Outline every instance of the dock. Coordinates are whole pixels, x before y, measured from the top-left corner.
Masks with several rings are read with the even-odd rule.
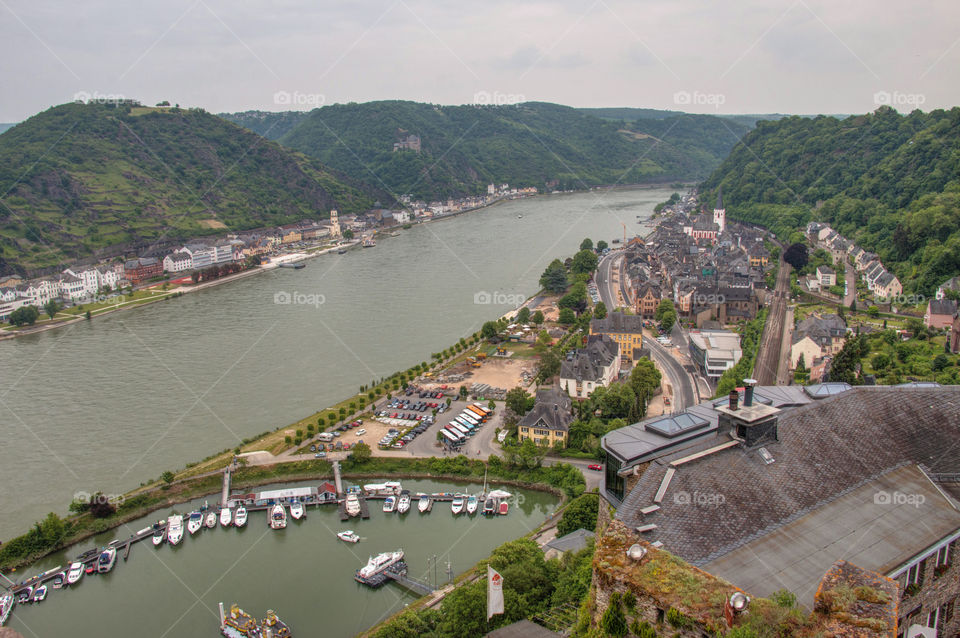
[[[231,482],[231,474],[229,468],[224,470],[223,481],[221,495],[221,507],[227,507],[230,494]]]
[[[341,470],[340,461],[333,461],[332,466],[334,474],[334,478],[336,491],[338,497],[341,497],[344,493],[342,485]]]
[[[370,519],[369,507],[366,497],[360,496],[358,499],[360,507],[360,519]],[[338,511],[341,521],[344,522],[350,518],[346,511],[345,499],[338,500]]]
[[[433,594],[435,590],[432,586],[423,581],[411,577],[407,574],[408,570],[405,562],[401,562],[388,569],[383,572],[388,578],[419,595],[423,596]]]

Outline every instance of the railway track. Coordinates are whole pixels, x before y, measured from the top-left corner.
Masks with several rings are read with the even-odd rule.
[[[753,375],[760,385],[776,385],[779,360],[784,330],[784,324],[789,293],[790,267],[781,258],[775,287],[757,353]]]

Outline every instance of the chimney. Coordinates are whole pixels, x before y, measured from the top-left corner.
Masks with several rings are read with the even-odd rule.
[[[743,380],[745,388],[744,403],[744,407],[749,407],[753,405],[754,390],[754,386],[757,384],[757,380],[750,378]]]
[[[729,408],[731,411],[735,411],[738,409],[739,393],[735,389],[730,391],[729,398]]]

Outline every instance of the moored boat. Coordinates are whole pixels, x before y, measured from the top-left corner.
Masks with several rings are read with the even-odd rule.
[[[502,501],[499,505],[498,510],[498,514],[501,515],[507,515],[509,506],[507,501]]]
[[[418,510],[421,514],[429,510],[431,506],[430,504],[431,502],[430,496],[427,494],[421,494],[418,503]]]
[[[179,544],[183,536],[183,516],[178,514],[174,514],[168,517],[167,534],[168,542],[173,545]]]
[[[215,528],[217,523],[217,514],[211,511],[207,513],[205,520],[205,526],[208,528]]]
[[[287,516],[286,511],[283,505],[279,503],[277,503],[270,509],[269,520],[270,527],[275,530],[285,528],[287,523]]]
[[[268,609],[263,624],[263,628],[268,634],[274,638],[290,638],[292,634],[288,626],[282,621],[279,618],[274,611]]]
[[[482,514],[486,515],[492,515],[496,513],[496,501],[492,497],[488,497],[485,502]]]
[[[228,507],[223,507],[220,511],[219,520],[222,527],[230,526],[232,521],[232,510]]]
[[[66,572],[59,572],[52,580],[52,587],[55,589],[61,589],[64,585],[66,581]]]
[[[345,510],[348,516],[353,517],[359,516],[361,512],[361,507],[359,501],[359,499],[356,494],[348,494],[345,503]]]
[[[47,585],[39,585],[34,592],[32,599],[33,602],[42,602],[46,598],[48,591]]]
[[[97,560],[97,572],[103,574],[112,570],[116,562],[116,548],[109,546],[103,550]]]
[[[397,503],[396,511],[401,514],[403,514],[409,511],[411,503],[411,498],[408,490],[404,490],[401,495]]]
[[[247,512],[244,506],[240,505],[237,509],[236,514],[234,518],[234,523],[236,527],[244,527],[247,521]]]
[[[166,538],[166,532],[163,526],[164,520],[154,524],[153,531],[152,542],[154,546],[158,546],[162,544]]]
[[[357,571],[355,578],[361,582],[366,582],[378,575],[393,565],[403,560],[404,556],[402,549],[392,552],[386,552],[369,558],[367,565]]]
[[[290,513],[291,517],[295,520],[300,520],[304,515],[304,507],[302,503],[298,500],[294,500],[290,506]]]
[[[396,508],[396,496],[388,496],[384,501],[383,507],[383,511],[387,513],[393,512]]]
[[[221,627],[221,633],[229,638],[258,638],[262,636],[262,633],[256,619],[242,610],[236,604],[232,604],[229,614],[222,615],[223,621]]]
[[[187,531],[192,535],[201,529],[203,525],[203,514],[199,511],[194,511],[189,514],[187,525]]]
[[[72,585],[80,581],[84,573],[84,565],[80,562],[74,562],[69,567],[67,572],[66,583],[68,585]]]
[[[351,530],[348,530],[337,533],[337,537],[341,540],[352,543],[357,543],[360,539],[359,535]]]
[[[478,508],[479,503],[477,495],[470,495],[467,500],[466,506],[466,510],[469,515],[475,514]]]
[[[451,510],[454,515],[459,515],[464,511],[465,501],[463,494],[456,494],[451,504]]]
[[[17,602],[22,604],[32,602],[34,592],[33,587],[29,586],[19,592],[17,596]]]
[[[16,603],[15,597],[11,593],[7,593],[0,597],[0,626],[4,625],[8,619],[11,612]]]

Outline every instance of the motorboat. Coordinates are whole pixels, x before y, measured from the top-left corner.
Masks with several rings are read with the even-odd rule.
[[[32,602],[33,596],[34,591],[32,586],[29,586],[19,592],[17,596],[17,602],[22,604]]]
[[[32,599],[33,602],[42,602],[46,598],[48,591],[47,585],[39,585],[34,592]]]
[[[86,575],[92,575],[96,573],[96,566],[95,562],[92,562],[88,565],[86,565],[84,570]]]
[[[345,510],[348,516],[353,517],[359,516],[361,512],[361,508],[357,494],[348,494],[345,501]]]
[[[291,503],[290,508],[290,513],[291,517],[295,520],[299,520],[304,517],[304,505],[298,500],[296,500]]]
[[[165,530],[163,526],[164,521],[161,521],[153,525],[153,531],[152,542],[155,547],[161,545],[166,538],[166,534]]]
[[[183,515],[175,514],[168,517],[167,535],[168,542],[173,545],[179,544],[183,537]]]
[[[16,603],[15,597],[11,593],[7,593],[0,597],[0,626],[4,625]]]
[[[496,501],[492,497],[487,497],[484,506],[482,514],[486,515],[492,515],[496,513]]]
[[[456,494],[451,504],[451,510],[454,515],[460,515],[464,510],[465,504],[465,500],[463,494]]]
[[[479,503],[477,495],[470,495],[467,500],[466,505],[466,510],[469,515],[475,514],[478,508]]]
[[[64,585],[66,581],[66,572],[59,572],[52,580],[52,587],[55,589],[61,589]]]
[[[384,501],[383,508],[383,512],[390,513],[395,511],[396,507],[397,500],[395,496],[388,496]]]
[[[498,514],[501,515],[507,515],[509,506],[507,501],[501,501],[498,508]]]
[[[405,490],[401,495],[397,503],[396,510],[398,513],[403,514],[409,511],[411,503],[411,499],[408,491]]]
[[[240,505],[237,509],[234,519],[234,523],[236,527],[244,527],[247,521],[247,512],[244,506]]]
[[[193,535],[203,527],[203,514],[199,511],[194,511],[189,514],[187,524],[187,529],[190,535]]]
[[[392,552],[386,552],[369,558],[367,565],[357,571],[356,576],[358,580],[365,581],[381,573],[393,565],[403,560],[404,556],[402,549]]]
[[[270,527],[275,530],[285,528],[287,523],[287,516],[286,511],[283,505],[279,503],[277,503],[270,509],[269,520]]]
[[[205,527],[210,528],[215,528],[217,523],[217,514],[211,511],[207,513],[204,521]]]
[[[427,494],[421,494],[418,503],[418,511],[421,513],[427,512],[431,506],[431,497]]]
[[[97,572],[103,574],[112,570],[116,562],[116,557],[117,553],[115,547],[109,546],[103,550],[97,560]]]
[[[225,527],[230,526],[232,521],[232,510],[228,507],[223,507],[220,511],[219,518],[220,524]]]
[[[84,565],[80,562],[74,562],[69,567],[67,571],[66,582],[67,585],[72,585],[78,582],[82,579],[84,572]]]
[[[337,533],[337,537],[341,540],[346,542],[355,543],[359,542],[360,538],[358,534],[351,530],[348,530]]]

